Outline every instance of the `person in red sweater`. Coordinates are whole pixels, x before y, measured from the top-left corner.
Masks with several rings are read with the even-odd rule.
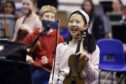
[[[37,46],[35,48],[34,58],[33,58],[29,56],[27,56],[26,61],[29,63],[34,65],[38,67],[39,65],[39,68],[37,68],[33,71],[32,76],[32,78],[33,84],[48,84],[48,82],[50,74],[49,72],[45,70],[45,68],[49,70],[51,70],[52,66],[55,53],[55,49],[57,44],[57,39],[59,44],[60,43],[64,41],[63,37],[60,35],[58,35],[58,40],[57,37],[57,30],[54,30],[51,28],[50,27],[51,24],[56,21],[56,8],[53,8],[55,7],[48,5],[46,5],[44,6],[40,9],[41,18],[43,26],[44,29],[42,34],[39,38],[39,39],[36,44]],[[29,34],[23,39],[23,43],[24,43],[30,46],[35,40],[36,37],[40,34],[41,30],[42,29],[37,28],[36,29],[33,33]]]

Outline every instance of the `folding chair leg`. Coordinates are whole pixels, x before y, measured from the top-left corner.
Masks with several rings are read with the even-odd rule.
[[[100,76],[102,72],[101,70],[99,73],[98,84],[100,84]]]
[[[121,75],[117,82],[118,84],[122,84],[121,83],[125,77],[125,73],[123,74],[121,74]]]
[[[112,84],[113,84],[113,73],[115,72],[112,72],[111,83]]]
[[[124,72],[124,84],[126,84],[126,72]]]

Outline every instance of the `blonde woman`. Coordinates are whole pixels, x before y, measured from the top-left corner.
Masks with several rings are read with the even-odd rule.
[[[35,0],[23,0],[22,4],[23,2],[23,6],[22,10],[24,14],[24,16],[23,16],[17,20],[15,28],[15,33],[14,31],[13,39],[11,40],[15,41],[17,37],[17,33],[21,24],[24,24],[28,26],[34,31],[35,28],[42,28],[42,24],[40,20],[39,19],[39,18],[34,11],[34,5],[33,1]]]

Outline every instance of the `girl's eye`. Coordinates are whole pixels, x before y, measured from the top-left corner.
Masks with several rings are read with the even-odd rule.
[[[80,21],[76,21],[76,23],[80,23]]]
[[[68,22],[73,23],[73,21],[71,20]]]

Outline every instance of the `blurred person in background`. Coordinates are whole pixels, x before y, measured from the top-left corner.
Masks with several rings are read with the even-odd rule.
[[[3,9],[3,13],[0,15],[2,23],[1,21],[1,25],[3,29],[4,34],[3,37],[6,38],[12,38],[12,33],[14,32],[13,29],[14,31],[13,27],[15,26],[15,19],[16,21],[15,17],[16,19],[15,11],[16,7],[15,9],[15,3],[12,1],[6,1],[4,4]]]
[[[89,25],[89,30],[88,28],[89,33],[93,34],[96,40],[98,40],[102,38],[105,38],[105,34],[106,34],[104,26],[104,22],[103,21],[100,17],[96,15],[94,11],[95,9],[94,10],[94,5],[92,1],[93,0],[84,0],[84,1],[81,7],[82,7],[82,11],[83,9],[89,16],[90,20]]]
[[[55,49],[57,45],[57,43],[60,43],[64,41],[63,37],[60,35],[59,34],[57,38],[57,30],[52,29],[51,26],[52,23],[56,22],[56,15],[57,11],[56,8],[50,5],[45,5],[41,7],[40,12],[40,17],[43,25],[43,29],[42,34],[40,29],[39,31],[39,29],[30,34],[29,34],[25,37],[23,41],[26,45],[30,45],[34,42],[36,37],[41,33],[41,34],[38,40],[37,41],[35,49],[35,53],[34,51],[32,55],[33,57],[33,59],[30,55],[26,57],[28,58],[26,59],[28,63],[33,65],[34,67],[33,73],[32,74],[32,78],[33,84],[48,84],[48,79],[49,81],[50,72],[48,71],[51,71],[52,67],[52,65],[55,53]]]
[[[119,14],[126,15],[126,10],[124,8],[123,4],[121,0],[113,0],[112,5],[112,13],[115,14]]]
[[[35,5],[34,0],[23,0],[22,4],[23,2],[23,6],[22,10],[24,15],[18,19],[16,23],[15,30],[12,41],[15,41],[20,38],[17,38],[19,27],[21,24],[25,24],[30,27],[34,32],[35,28],[39,28],[42,29],[42,25],[40,20],[36,13],[35,14],[34,7],[34,3]]]
[[[121,14],[122,16],[121,22],[122,20],[122,22],[126,22],[126,9],[125,9],[121,0],[113,0],[112,5],[112,9],[111,13],[114,14]]]
[[[15,5],[13,1],[6,1],[4,8],[4,14],[10,14],[15,15],[15,9],[16,11]]]
[[[112,3],[112,9],[111,13],[114,14],[121,14],[122,16],[122,20],[121,18],[122,23],[124,22],[125,25],[126,19],[126,9],[125,9],[123,4],[121,0],[113,0]],[[124,42],[124,51],[126,54],[126,44]],[[117,26],[119,24],[120,25],[123,25],[123,24],[120,24],[120,22],[121,21],[118,22],[117,20],[118,24],[116,24]],[[112,35],[112,34],[111,33],[111,35]]]
[[[119,23],[122,22],[122,23],[126,21],[126,10],[124,8],[123,4],[121,0],[113,0],[112,5],[112,9],[111,13],[114,14],[121,14],[122,15],[122,19],[120,21],[116,21],[119,22],[115,24],[117,25],[124,25]],[[126,57],[126,44],[124,42],[123,45],[125,55]],[[121,76],[121,74],[124,74],[119,72],[116,74],[117,78],[120,78]],[[124,29],[124,31],[125,31],[125,30]],[[123,36],[123,38],[124,38],[124,37]]]

